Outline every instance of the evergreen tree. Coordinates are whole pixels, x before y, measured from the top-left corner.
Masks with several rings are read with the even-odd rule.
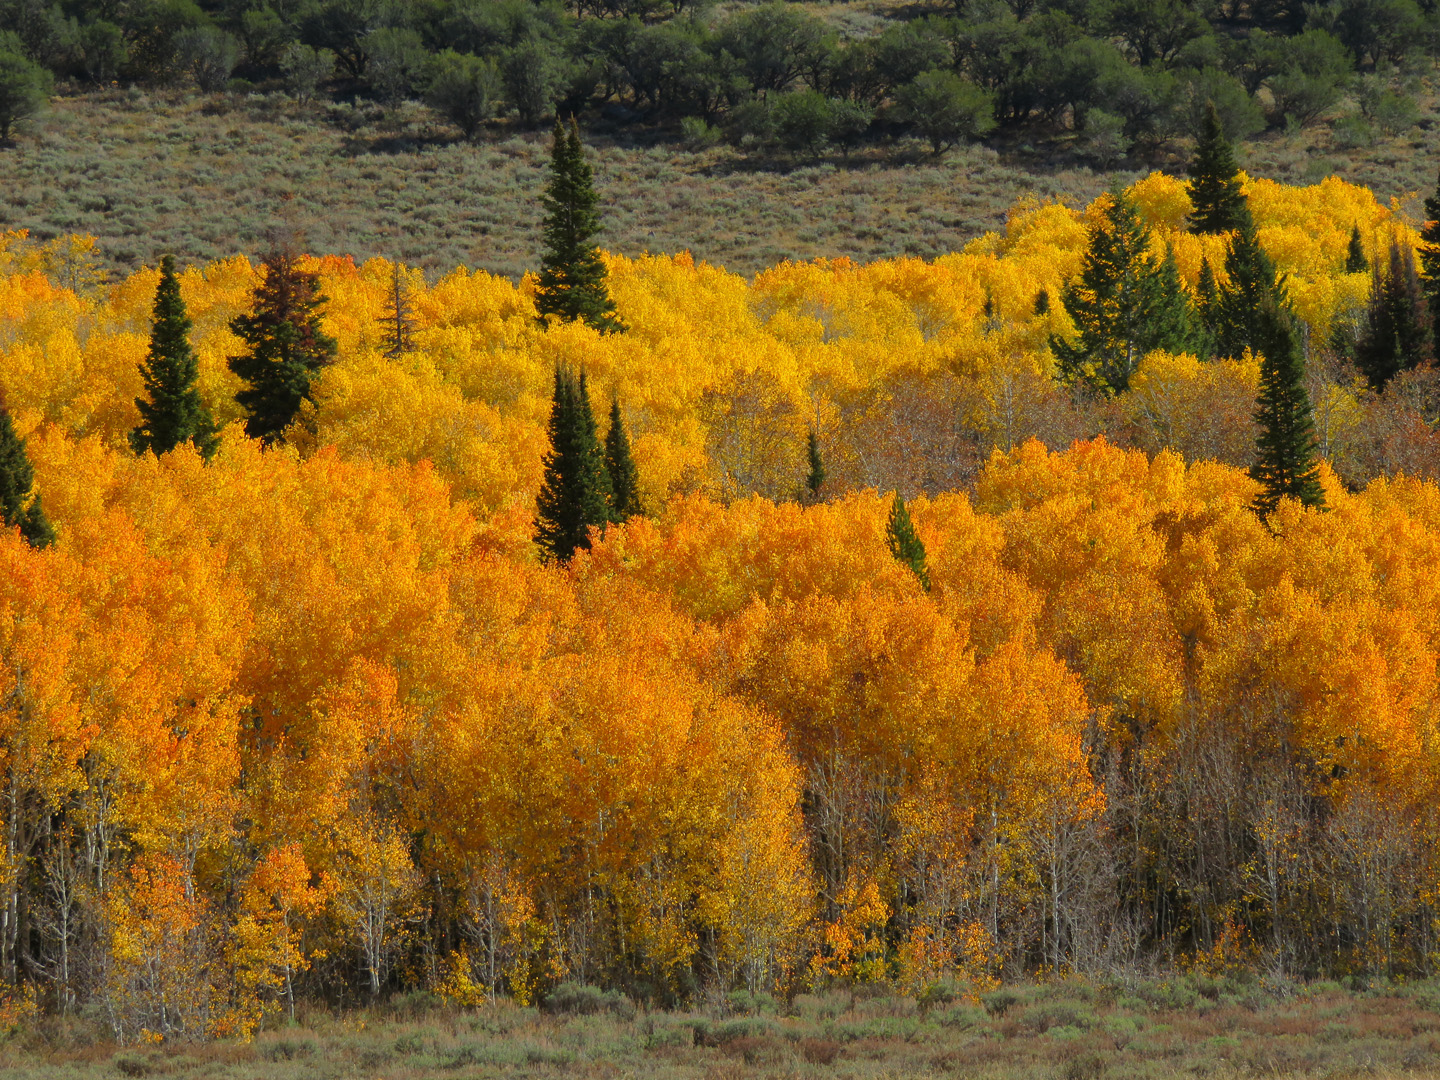
[[[926,551],[923,543],[915,531],[905,503],[897,490],[894,496],[886,532],[889,549],[893,557],[906,565],[913,571],[923,588],[928,592],[931,587],[926,561]]]
[[[619,332],[627,328],[618,319],[606,285],[607,272],[594,239],[599,231],[598,197],[594,189],[591,169],[585,159],[577,127],[573,119],[568,131],[557,117],[553,138],[551,176],[542,201],[546,214],[543,226],[545,252],[542,258],[536,301],[540,316],[554,315],[564,320],[581,320],[603,332]]]
[[[1150,235],[1129,198],[1117,193],[1106,211],[1104,223],[1092,229],[1080,277],[1066,287],[1061,300],[1081,332],[1074,344],[1054,335],[1050,340],[1061,378],[1068,382],[1081,381],[1102,394],[1122,394],[1141,359],[1154,349],[1182,352],[1197,345],[1194,314],[1171,255],[1158,263],[1149,255]]]
[[[1348,246],[1345,267],[1345,273],[1362,273],[1369,269],[1369,262],[1365,254],[1358,224],[1352,225],[1352,231]]]
[[[605,442],[605,467],[611,486],[611,521],[622,522],[642,513],[639,495],[638,472],[631,453],[628,436],[623,424],[618,398],[612,398],[610,423]]]
[[[1425,310],[1425,302],[1415,268],[1413,255],[1408,246],[1393,240],[1389,251],[1388,272],[1382,275],[1378,264],[1373,270],[1371,292],[1364,321],[1354,347],[1355,362],[1374,390],[1381,391],[1395,374],[1415,367],[1429,356],[1429,330]]]
[[[1203,257],[1198,277],[1195,298],[1195,306],[1196,320],[1201,329],[1204,339],[1202,352],[1206,355],[1213,355],[1215,331],[1217,327],[1219,304],[1219,291],[1213,268],[1207,257]]]
[[[1036,295],[1034,303],[1034,314],[1037,316],[1043,316],[1049,313],[1051,305],[1051,299],[1048,290],[1042,288]]]
[[[1425,200],[1424,207],[1427,220],[1420,234],[1419,251],[1423,276],[1424,293],[1430,317],[1433,321],[1432,330],[1432,344],[1435,355],[1440,355],[1440,183],[1436,192]]]
[[[1257,438],[1257,458],[1250,475],[1264,486],[1254,505],[1261,515],[1272,513],[1282,496],[1294,497],[1308,507],[1324,507],[1324,496],[1318,477],[1312,410],[1304,384],[1304,367],[1289,310],[1267,297],[1257,313],[1256,324],[1261,356],[1260,382],[1256,418],[1261,430]]]
[[[1267,310],[1272,307],[1282,310],[1289,308],[1283,282],[1271,260],[1261,247],[1254,224],[1248,220],[1231,237],[1226,253],[1225,268],[1227,281],[1218,287],[1213,322],[1216,355],[1223,357],[1240,358],[1247,348],[1259,354],[1270,330]]]
[[[1331,351],[1339,358],[1346,361],[1354,361],[1360,338],[1365,329],[1368,315],[1365,308],[1353,308],[1337,310],[1332,318],[1328,344]]]
[[[26,452],[24,440],[20,439],[14,430],[8,410],[0,405],[0,522],[7,528],[19,528],[21,534],[32,547],[43,548],[54,541],[55,533],[43,511],[38,493],[32,496],[33,469]]]
[[[1195,350],[1204,334],[1194,305],[1182,281],[1173,248],[1167,245],[1164,258],[1160,261],[1153,283],[1155,300],[1150,334],[1157,342],[1157,346],[1175,352]]]
[[[1250,219],[1247,202],[1241,190],[1239,170],[1213,103],[1208,106],[1194,157],[1189,166],[1189,188],[1193,209],[1189,216],[1190,230],[1195,233],[1223,233],[1243,227]]]
[[[198,362],[188,339],[191,323],[182,298],[173,256],[165,255],[161,263],[161,276],[154,304],[150,348],[141,368],[147,398],[136,398],[142,422],[130,433],[129,442],[135,453],[142,454],[149,451],[161,456],[183,442],[192,442],[207,461],[219,446],[215,425],[197,390]]]
[[[807,458],[809,470],[805,482],[805,486],[808,498],[811,502],[818,500],[820,491],[826,480],[826,473],[820,452],[817,432],[812,428],[808,431],[807,446]]]
[[[414,307],[401,264],[397,261],[392,264],[392,280],[387,292],[386,313],[380,320],[385,329],[384,356],[394,359],[413,349]]]
[[[544,475],[537,501],[536,541],[546,561],[568,562],[577,548],[589,548],[589,528],[605,526],[611,519],[611,489],[583,374],[578,380],[572,372],[557,366],[548,433],[551,447],[544,460]]]
[[[262,283],[255,290],[251,313],[234,318],[229,328],[249,346],[245,354],[228,359],[229,369],[249,385],[235,397],[248,414],[245,428],[247,435],[272,443],[282,438],[284,429],[293,421],[303,400],[309,400],[312,381],[321,369],[335,358],[337,343],[321,331],[319,310],[326,300],[319,292],[318,273],[301,269],[297,256],[287,247],[279,247],[264,258]]]

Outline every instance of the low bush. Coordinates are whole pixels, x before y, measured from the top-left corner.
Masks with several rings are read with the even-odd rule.
[[[603,990],[597,987],[575,983],[560,983],[544,1000],[544,1010],[553,1015],[592,1015],[608,1013],[625,1020],[633,1020],[636,1014],[636,1007],[625,995],[615,990]]]

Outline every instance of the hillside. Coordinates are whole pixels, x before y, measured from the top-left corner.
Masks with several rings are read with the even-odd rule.
[[[97,237],[99,265],[125,274],[169,251],[185,262],[203,262],[238,254],[259,255],[277,225],[297,226],[311,249],[366,258],[397,258],[435,278],[461,265],[516,279],[537,266],[539,216],[536,201],[548,152],[548,133],[499,127],[473,144],[458,138],[421,105],[296,103],[276,94],[196,97],[171,91],[128,91],[62,97],[16,146],[0,154],[0,225],[43,239],[83,232]],[[827,153],[814,160],[746,155],[726,146],[695,151],[677,133],[602,126],[587,135],[605,208],[603,244],[626,255],[692,252],[695,258],[749,276],[784,259],[805,260],[842,253],[860,262],[903,256],[936,258],[1003,224],[1010,206],[1026,194],[1082,206],[1118,178],[1133,179],[1134,173],[1108,171],[1061,147],[1035,146],[1013,133],[936,158],[914,142]],[[1370,188],[1384,201],[1431,188],[1428,139],[1418,131],[1343,150],[1324,129],[1265,135],[1242,147],[1241,160],[1254,173],[1290,184],[1314,183],[1331,174]]]
[[[138,94],[89,95],[57,101],[35,137],[0,155],[0,225],[44,238],[82,231],[97,236],[103,266],[130,271],[167,250],[189,263],[260,251],[277,222],[294,223],[312,249],[355,256],[398,258],[436,277],[461,265],[517,279],[537,266],[539,231],[537,199],[548,157],[548,131],[499,132],[474,144],[455,138],[423,107],[297,105],[280,97],[224,96],[208,100]],[[593,140],[593,159],[605,206],[603,243],[625,254],[693,252],[696,258],[749,275],[779,261],[844,252],[862,261],[906,255],[934,258],[1003,223],[1005,211],[1021,192],[1085,203],[1105,186],[1105,178],[1082,166],[1043,176],[1003,165],[993,151],[973,147],[936,160],[918,149],[758,167],[724,148],[692,153],[674,136],[621,132]]]

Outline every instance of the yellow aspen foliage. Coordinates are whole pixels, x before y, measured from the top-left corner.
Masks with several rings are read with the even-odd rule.
[[[366,976],[366,988],[372,998],[379,993],[397,954],[403,948],[416,917],[415,907],[422,880],[414,866],[403,837],[393,826],[377,820],[369,813],[362,812],[339,821],[334,825],[335,865],[330,901]]]
[[[867,875],[851,874],[836,900],[839,916],[823,926],[823,945],[811,963],[811,981],[820,982],[826,979],[841,979],[860,984],[885,982],[890,977],[882,929],[892,913],[881,897],[876,881]]]

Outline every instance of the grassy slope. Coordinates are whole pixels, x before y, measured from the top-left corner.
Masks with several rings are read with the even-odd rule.
[[[482,1010],[311,1016],[296,1029],[262,1032],[252,1044],[175,1045],[147,1050],[51,1040],[0,1044],[0,1080],[154,1075],[281,1080],[359,1076],[417,1080],[500,1076],[681,1078],[758,1077],[923,1077],[955,1075],[1000,1080],[1145,1080],[1200,1076],[1436,1076],[1440,1058],[1440,990],[1433,983],[1351,995],[1333,985],[1285,998],[1218,981],[1185,979],[1106,988],[1063,982],[1013,991],[1004,1011],[956,1003],[921,1012],[910,998],[857,999],[845,992],[800,997],[782,1016],[711,1013],[548,1017],[502,1003]]]
[[[455,140],[419,106],[388,115],[378,108],[317,105],[305,108],[277,99],[221,97],[209,102],[117,95],[59,100],[40,129],[0,156],[0,215],[6,228],[28,228],[38,237],[77,230],[97,234],[113,267],[132,267],[168,250],[190,260],[258,250],[277,219],[287,216],[303,229],[310,250],[357,255],[392,254],[436,272],[463,264],[517,277],[537,262],[540,190],[548,160],[547,132],[501,133],[472,146]],[[690,249],[697,257],[750,274],[781,259],[846,253],[865,260],[906,253],[935,256],[1002,222],[1006,206],[1023,190],[1083,200],[1104,186],[1088,169],[1037,178],[1000,165],[994,152],[978,149],[901,163],[885,158],[761,171],[725,148],[690,154],[672,141],[626,141],[601,134],[591,138],[597,183],[605,201],[605,246],[629,254]]]
[[[0,155],[0,225],[44,238],[72,231],[95,233],[111,269],[130,269],[168,250],[189,261],[260,251],[270,230],[282,219],[302,229],[310,251],[398,256],[435,274],[461,264],[517,277],[537,262],[540,189],[549,152],[544,132],[494,132],[475,146],[459,142],[418,105],[387,114],[376,107],[319,104],[303,107],[276,97],[169,98],[119,92],[59,100],[42,124]],[[934,160],[914,143],[877,147],[853,158],[806,163],[749,161],[726,147],[690,154],[669,137],[620,130],[590,135],[598,183],[605,202],[605,246],[629,254],[691,250],[697,257],[749,275],[784,258],[848,255],[863,261],[906,254],[934,257],[1002,224],[1009,204],[1026,193],[1083,203],[1110,182],[1067,154],[1047,158],[1025,144],[968,148]],[[1402,137],[1351,158],[1325,151],[1324,131],[1291,138],[1275,135],[1252,144],[1248,162],[1255,173],[1303,183],[1335,171],[1390,195],[1428,186],[1430,163],[1415,152],[1424,143]]]

